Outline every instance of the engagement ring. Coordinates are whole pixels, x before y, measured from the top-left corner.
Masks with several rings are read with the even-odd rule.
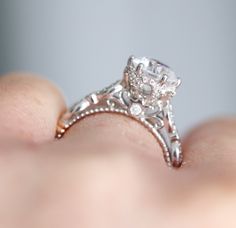
[[[176,94],[176,88],[180,85],[181,81],[168,66],[154,59],[144,57],[138,58],[131,56],[128,60],[127,66],[125,67],[123,79],[116,82],[100,91],[95,92],[90,94],[73,106],[69,111],[64,114],[58,124],[56,137],[61,138],[70,127],[78,121],[89,115],[106,112],[111,113],[119,113],[135,119],[147,128],[155,137],[162,147],[164,158],[168,165],[174,167],[180,167],[183,159],[180,139],[173,118],[173,114],[171,102],[171,98]]]

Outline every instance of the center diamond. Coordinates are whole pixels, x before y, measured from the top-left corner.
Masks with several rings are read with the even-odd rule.
[[[167,66],[154,59],[146,58],[147,57],[140,58],[130,57],[128,63],[125,73],[127,74],[126,82],[128,87],[130,91],[131,96],[135,101],[139,101],[145,106],[154,106],[158,105],[158,101],[161,97],[165,97],[169,98],[175,95],[176,89],[180,83],[180,79],[176,77],[175,73]]]

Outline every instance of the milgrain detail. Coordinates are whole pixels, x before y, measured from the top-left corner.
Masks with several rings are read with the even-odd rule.
[[[163,139],[160,134],[156,130],[154,126],[144,119],[140,119],[136,118],[133,116],[129,115],[128,111],[127,111],[123,109],[117,109],[111,108],[105,107],[107,108],[100,108],[92,109],[88,111],[73,115],[73,117],[72,118],[67,120],[67,123],[62,126],[63,124],[57,127],[56,139],[57,137],[58,139],[62,138],[68,129],[77,122],[82,119],[88,116],[90,116],[99,113],[115,113],[122,114],[139,122],[145,127],[158,139],[158,144],[159,142],[164,152],[164,157],[168,165],[171,166],[170,158],[170,154],[166,145],[163,140]]]

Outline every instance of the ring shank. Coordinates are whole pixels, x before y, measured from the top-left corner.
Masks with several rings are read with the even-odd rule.
[[[163,150],[163,155],[167,165],[174,167],[180,167],[183,159],[181,145],[179,137],[173,117],[172,107],[168,99],[164,104],[163,109],[156,112],[149,114],[145,113],[134,115],[139,111],[138,107],[139,107],[136,103],[136,109],[131,105],[135,104],[126,97],[129,92],[122,81],[119,81],[100,91],[91,94],[87,96],[83,99],[77,103],[66,113],[62,116],[61,120],[58,125],[56,136],[57,138],[61,138],[70,127],[78,121],[87,116],[92,115],[98,113],[119,113],[127,116],[136,120],[146,127],[155,137],[160,144]],[[134,109],[133,111],[131,107]]]

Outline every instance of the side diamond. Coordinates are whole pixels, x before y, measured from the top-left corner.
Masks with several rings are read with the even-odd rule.
[[[142,109],[140,105],[136,103],[133,103],[130,108],[130,113],[135,116],[137,116],[141,114],[142,113]]]

